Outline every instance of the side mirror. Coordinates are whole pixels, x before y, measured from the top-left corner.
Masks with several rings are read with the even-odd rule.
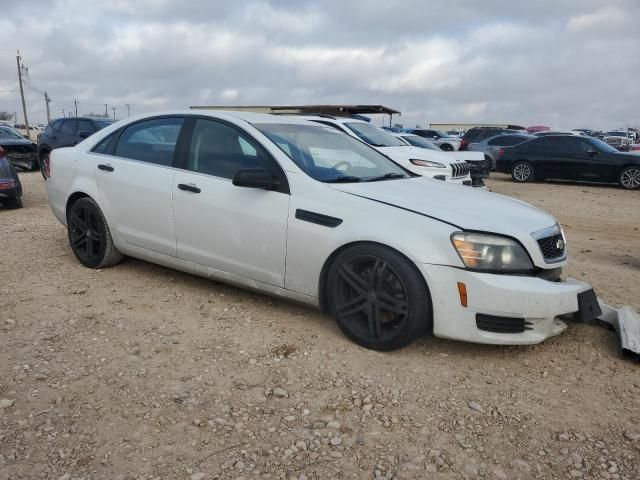
[[[438,136],[435,135],[431,137],[434,139],[435,140],[439,139],[438,138]]]
[[[250,168],[248,169],[241,169],[236,172],[233,178],[233,185],[243,187],[254,188],[268,190],[276,190],[280,185],[280,180],[270,172],[263,168]]]
[[[82,131],[78,133],[78,136],[81,138],[88,138],[91,134],[90,132],[86,131]]]

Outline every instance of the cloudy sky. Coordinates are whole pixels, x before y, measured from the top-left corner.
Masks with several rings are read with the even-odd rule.
[[[48,90],[53,117],[73,107],[73,99],[79,100],[79,114],[104,111],[104,104],[117,107],[116,117],[126,116],[126,103],[136,113],[201,104],[237,104],[373,103],[391,106],[404,112],[400,121],[408,126],[445,122],[505,122],[561,128],[606,128],[640,124],[640,0],[531,0],[527,2],[507,0],[460,1],[446,0],[332,0],[307,2],[295,0],[230,1],[188,0],[114,0],[90,2],[83,0],[0,0],[0,61],[0,110],[20,112],[15,54],[18,47],[30,72],[31,88],[26,88],[30,121],[44,121],[44,101],[38,91]]]

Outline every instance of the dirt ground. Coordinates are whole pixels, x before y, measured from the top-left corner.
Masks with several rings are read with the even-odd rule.
[[[370,479],[636,479],[640,478],[640,366],[620,356],[616,335],[597,326],[572,324],[563,335],[532,347],[483,346],[426,338],[398,352],[378,353],[362,349],[347,340],[328,317],[308,309],[131,259],[113,268],[95,271],[82,267],[69,249],[65,231],[49,211],[43,180],[38,173],[23,173],[25,209],[14,211],[0,210],[0,473],[2,479],[327,479],[357,478]],[[535,204],[555,214],[567,231],[571,259],[565,275],[588,280],[607,302],[640,308],[640,194],[611,187],[555,183],[517,185],[498,173],[490,182],[491,189]]]

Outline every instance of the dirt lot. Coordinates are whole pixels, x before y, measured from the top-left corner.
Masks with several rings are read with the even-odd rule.
[[[346,340],[331,320],[317,312],[131,259],[114,268],[92,271],[80,266],[69,249],[65,231],[50,214],[40,173],[23,174],[25,209],[0,212],[0,479],[192,479],[236,478],[331,479],[349,478],[640,479],[640,366],[620,357],[615,335],[594,325],[573,325],[561,336],[532,347],[489,347],[426,338],[401,351],[383,354],[364,350]],[[489,184],[495,191],[515,196],[553,212],[567,229],[571,258],[566,275],[589,280],[606,302],[640,307],[640,195],[614,188],[567,184],[516,185],[498,174]]]

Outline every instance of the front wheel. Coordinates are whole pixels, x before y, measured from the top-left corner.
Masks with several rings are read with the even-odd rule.
[[[528,182],[534,180],[534,169],[532,165],[528,162],[524,161],[519,161],[513,165],[511,174],[512,178],[515,182],[522,183]]]
[[[453,147],[451,145],[447,144],[444,144],[440,146],[441,150],[446,151],[448,152],[453,151]]]
[[[385,351],[404,347],[422,335],[431,327],[432,319],[430,294],[423,277],[412,263],[400,254],[386,247],[375,244],[360,244],[348,248],[339,254],[331,265],[327,279],[327,297],[329,309],[342,331],[353,341],[366,348]]]
[[[101,268],[117,264],[122,258],[122,254],[116,249],[106,220],[98,205],[90,198],[86,197],[78,200],[71,206],[67,214],[68,234],[70,245],[75,255],[82,264],[91,268]]]
[[[640,167],[636,166],[628,166],[621,170],[618,178],[618,182],[620,186],[626,189],[633,190],[640,188]]]

